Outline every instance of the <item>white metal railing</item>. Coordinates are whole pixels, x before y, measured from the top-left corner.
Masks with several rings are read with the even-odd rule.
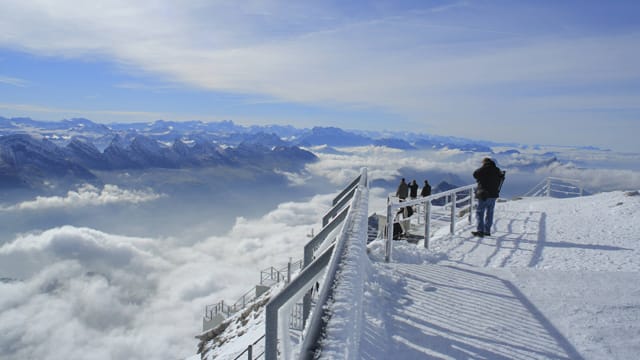
[[[261,270],[260,281],[260,285],[266,285],[270,286],[274,284],[278,283],[283,280],[290,281],[291,275],[294,271],[302,268],[303,263],[302,259],[301,259],[294,262],[290,261],[288,263],[285,267],[278,269],[272,266],[266,269]]]
[[[302,260],[290,261],[285,266],[279,269],[272,266],[268,268],[261,270],[260,275],[260,284],[253,287],[242,295],[233,303],[229,304],[222,300],[217,303],[205,306],[205,313],[203,319],[203,331],[206,331],[215,326],[222,320],[243,309],[270,287],[282,281],[290,282],[292,274],[302,268]],[[221,317],[216,321],[212,321],[219,316]]]
[[[239,360],[242,356],[246,354],[248,360],[255,360],[260,358],[260,357],[264,355],[264,341],[265,335],[263,335],[257,339],[254,343],[250,344],[247,348],[235,357],[234,360]],[[263,350],[259,353],[254,356],[253,354],[255,349],[257,345],[261,343],[262,341],[262,346]]]
[[[360,200],[368,185],[366,168],[363,168],[359,177],[346,187],[333,201],[333,207],[323,218],[323,229],[305,246],[304,261],[304,268],[282,291],[273,297],[266,306],[265,315],[265,360],[276,360],[281,353],[286,360],[294,355],[290,337],[287,329],[290,325],[291,308],[302,298],[303,302],[303,338],[299,350],[298,356],[305,359],[310,357],[322,332],[326,318],[322,317],[325,305],[332,294],[332,288],[338,263],[342,254],[348,231],[353,221],[355,208],[362,203]],[[314,311],[310,315],[310,290],[318,285],[319,285]]]
[[[396,198],[391,196],[388,198],[386,222],[387,226],[385,241],[385,261],[389,262],[392,256],[393,228],[394,223],[408,220],[400,220],[394,216],[399,209],[406,207],[417,207],[424,210],[415,212],[419,214],[416,218],[419,224],[424,224],[424,247],[428,248],[431,231],[431,225],[434,214],[440,219],[447,219],[450,227],[450,233],[454,233],[456,222],[459,214],[461,216],[468,210],[468,222],[472,223],[472,211],[475,193],[477,185],[473,184],[446,191],[421,198],[401,202]],[[444,200],[442,204],[438,207],[432,204],[432,201]],[[409,222],[404,226],[410,226],[411,218],[408,219]],[[459,208],[461,213],[456,213]]]
[[[584,190],[581,181],[579,180],[565,178],[551,177],[547,177],[540,182],[524,195],[526,197],[540,197],[544,196],[549,197],[576,197],[583,196]]]

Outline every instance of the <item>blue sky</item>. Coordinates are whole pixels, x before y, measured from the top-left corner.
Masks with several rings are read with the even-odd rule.
[[[81,117],[100,122],[146,122],[158,119],[216,121],[230,119],[241,124],[291,124],[298,127],[335,126],[351,129],[404,130],[498,141],[515,141],[530,144],[591,145],[617,150],[640,152],[637,138],[640,128],[640,1],[222,1],[188,0],[181,1],[121,0],[80,2],[63,0],[7,0],[0,2],[0,117],[26,116],[46,120]]]

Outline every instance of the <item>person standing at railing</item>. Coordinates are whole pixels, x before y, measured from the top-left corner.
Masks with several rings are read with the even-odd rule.
[[[476,218],[477,226],[476,231],[471,232],[475,236],[482,237],[491,235],[490,231],[493,223],[493,219],[494,209],[496,201],[499,196],[500,189],[504,178],[504,173],[498,168],[493,160],[485,157],[482,161],[482,166],[474,171],[473,176],[477,182],[476,196],[478,199],[478,204],[476,210]]]
[[[408,185],[405,181],[405,178],[402,178],[400,184],[399,184],[396,192],[396,196],[401,200],[399,201],[404,201],[408,196],[408,190],[409,190]]]
[[[424,185],[421,191],[421,195],[422,197],[426,197],[431,195],[431,187],[427,180],[425,180],[424,183]]]
[[[417,194],[419,186],[416,181],[415,178],[408,187],[410,192],[410,199],[413,200],[417,198]]]

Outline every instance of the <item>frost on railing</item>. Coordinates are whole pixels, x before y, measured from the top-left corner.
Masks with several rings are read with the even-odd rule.
[[[578,197],[584,195],[584,188],[583,188],[580,180],[552,177],[547,177],[540,182],[524,195],[526,197],[555,197],[559,198]]]
[[[333,206],[323,217],[323,229],[306,244],[304,250],[304,263],[302,271],[284,288],[270,299],[265,311],[265,360],[277,359],[279,353],[286,359],[293,357],[310,358],[324,327],[326,303],[331,296],[338,264],[346,242],[347,232],[354,220],[354,206],[366,206],[367,201],[359,201],[362,197],[368,195],[367,188],[368,184],[366,168],[362,168],[360,175],[345,188],[332,202]],[[302,312],[302,320],[303,330],[297,332],[299,341],[294,343],[289,329],[293,328],[291,319],[301,299],[303,303]],[[313,302],[310,296],[313,292],[315,297]],[[364,211],[366,219],[366,208]]]

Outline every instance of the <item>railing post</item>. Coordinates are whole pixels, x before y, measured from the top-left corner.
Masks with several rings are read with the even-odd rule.
[[[279,304],[272,304],[271,302],[266,304],[265,311],[265,350],[264,354],[266,360],[277,360],[278,348],[277,350],[278,334],[278,310]]]
[[[453,234],[455,230],[455,226],[456,218],[455,216],[456,208],[457,197],[455,192],[451,194],[451,218],[450,229],[450,233]]]
[[[312,290],[308,290],[303,297],[302,316],[302,324],[303,328],[305,328],[311,309],[311,304]]]
[[[546,196],[549,197],[551,196],[551,179],[549,178],[547,178],[546,191]]]
[[[247,349],[248,356],[248,360],[252,360],[253,356],[252,358],[252,345],[250,344]]]
[[[472,220],[473,216],[472,217],[473,212],[474,200],[474,189],[472,188],[470,189],[470,193],[469,200],[470,198],[469,209],[468,220],[469,224],[472,224]]]
[[[425,204],[425,224],[424,247],[428,249],[429,245],[430,235],[430,229],[431,207],[431,200],[428,200]]]
[[[393,237],[393,226],[392,207],[391,203],[388,203],[387,208],[387,229],[385,247],[385,262],[390,262],[391,258],[392,245]]]

